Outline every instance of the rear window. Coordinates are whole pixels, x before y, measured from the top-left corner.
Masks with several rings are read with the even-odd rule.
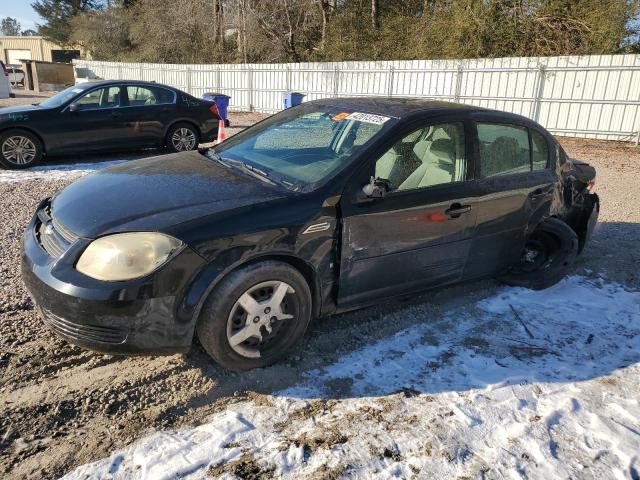
[[[532,170],[534,171],[547,169],[548,161],[549,153],[548,144],[544,136],[535,130],[531,130],[532,150]]]
[[[482,178],[544,170],[549,166],[549,149],[547,140],[540,132],[517,125],[477,122],[477,129],[480,151],[480,174]]]
[[[126,86],[130,106],[143,106],[165,104],[173,103],[175,98],[174,92],[163,88],[142,86]]]
[[[480,145],[480,172],[482,177],[489,177],[530,171],[530,158],[528,128],[512,125],[485,123],[477,123],[478,138]]]

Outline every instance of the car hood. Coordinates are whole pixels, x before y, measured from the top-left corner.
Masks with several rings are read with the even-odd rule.
[[[17,106],[0,108],[0,116],[12,114],[23,113],[29,113],[29,112],[42,110],[44,108],[37,105],[21,105]]]
[[[111,233],[130,231],[157,231],[172,230],[177,225],[202,217],[286,196],[288,191],[280,187],[270,185],[249,175],[229,169],[197,152],[192,151],[133,161],[111,167],[76,181],[54,197],[52,204],[52,212],[56,221],[79,237],[92,238]]]

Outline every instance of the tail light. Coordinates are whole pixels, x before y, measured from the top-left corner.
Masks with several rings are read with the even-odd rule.
[[[217,106],[214,102],[210,107],[209,109],[215,116],[220,117],[220,114]]]
[[[9,76],[9,73],[4,63],[2,62],[0,62],[1,65],[3,70],[4,76],[7,77]]]

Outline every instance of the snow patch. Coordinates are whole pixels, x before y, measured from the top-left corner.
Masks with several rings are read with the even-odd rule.
[[[38,166],[23,170],[0,170],[0,183],[17,182],[35,180],[46,180],[46,181],[70,179],[81,176],[112,166],[125,162],[126,160],[112,160],[111,161],[84,163],[73,163],[53,165],[49,164],[42,166]]]
[[[640,467],[640,292],[626,290],[622,285],[572,276],[543,292],[509,287],[475,304],[446,312],[441,318],[426,318],[420,305],[405,307],[392,315],[414,315],[421,323],[343,357],[328,367],[307,372],[300,384],[272,395],[258,405],[250,400],[237,402],[198,427],[154,434],[107,458],[71,471],[64,479],[113,479],[203,478],[210,474],[242,477],[243,466],[260,469],[281,478],[300,478],[322,474],[355,478],[409,478],[415,475],[446,479],[462,476],[507,478],[636,478]]]

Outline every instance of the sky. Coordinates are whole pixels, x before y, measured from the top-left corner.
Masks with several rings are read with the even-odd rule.
[[[31,29],[35,29],[35,24],[41,21],[40,19],[31,6],[32,0],[0,0],[0,18],[9,16],[17,19],[21,26],[21,30]]]

